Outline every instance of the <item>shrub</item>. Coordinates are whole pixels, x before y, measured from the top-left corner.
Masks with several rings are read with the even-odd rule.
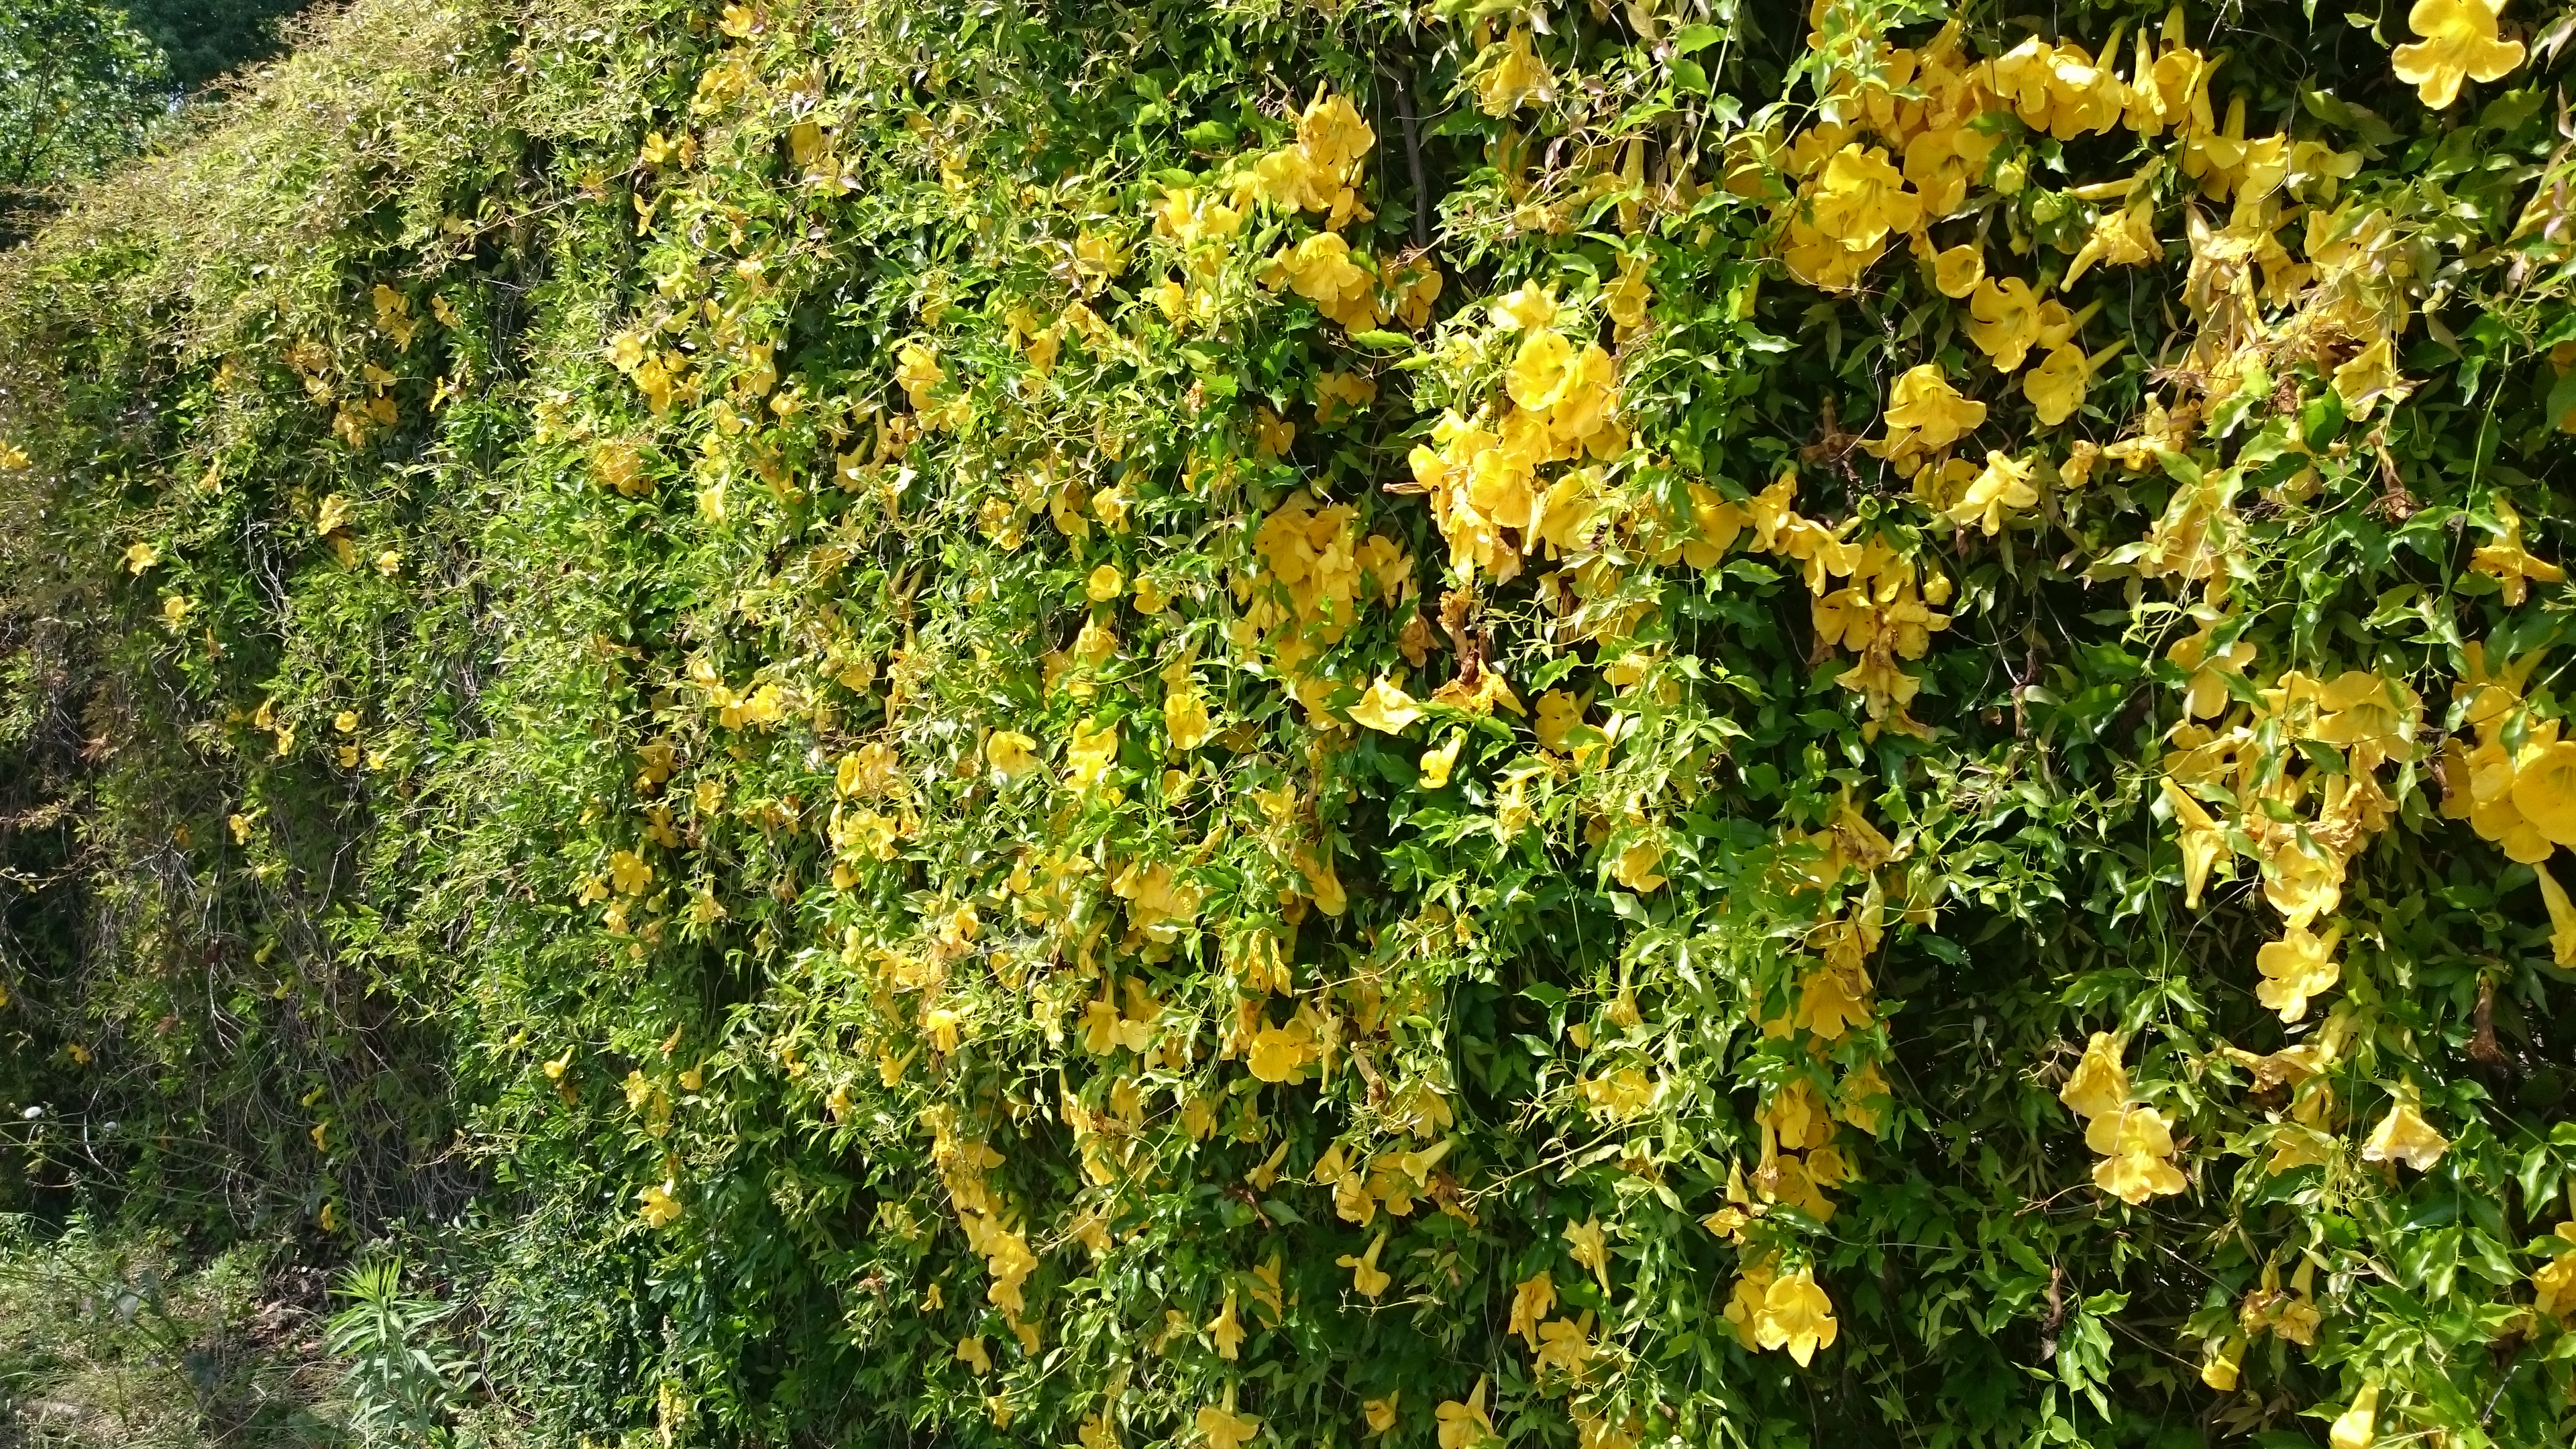
[[[473,1285],[496,1405],[544,1436],[871,1443],[1816,1443],[2549,1442],[2566,1434],[2571,1156],[2562,1001],[2576,921],[2548,862],[2576,837],[2576,770],[2555,694],[2576,392],[2564,18],[2425,0],[2403,18],[2076,5],[2049,21],[1888,0],[1820,0],[1811,10],[1127,4],[361,5],[190,147],[91,189],[0,281],[24,596],[77,623],[89,727],[81,949],[21,967],[55,1121],[118,1113],[123,1188],[221,1181],[228,1220],[304,1223],[316,1253],[399,1222]],[[39,1182],[73,1170],[61,1130],[24,1145]]]

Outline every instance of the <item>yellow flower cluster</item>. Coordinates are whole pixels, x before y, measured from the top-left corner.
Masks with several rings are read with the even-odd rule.
[[[2553,956],[2560,967],[2576,966],[2576,907],[2545,866],[2560,845],[2576,845],[2576,741],[2562,740],[2560,720],[2535,718],[2523,697],[2523,685],[2541,660],[2536,650],[2491,671],[2482,642],[2466,645],[2467,673],[2453,690],[2474,746],[2455,733],[2446,740],[2436,767],[2443,790],[2442,815],[2466,820],[2480,837],[2499,844],[2510,859],[2533,866],[2551,918]],[[2520,732],[2520,748],[2507,749],[2508,736]]]
[[[1359,115],[1347,96],[1332,95],[1322,86],[1298,118],[1295,142],[1260,155],[1233,183],[1234,209],[1246,211],[1254,198],[1285,210],[1323,212],[1325,230],[1333,231],[1353,220],[1367,221],[1373,215],[1358,197],[1367,159],[1377,140],[1374,132]]]
[[[2258,951],[2258,998],[2287,1024],[2301,1020],[2309,1001],[2341,979],[2335,953],[2343,931],[2318,924],[2337,910],[2349,862],[2395,817],[2395,804],[2379,778],[2382,767],[2412,761],[2421,724],[2421,700],[2402,682],[2354,670],[2324,681],[2290,670],[2265,689],[2239,683],[2254,702],[2236,706],[2226,681],[2242,678],[2256,651],[2247,641],[2216,644],[2225,619],[2212,611],[2198,632],[2169,648],[2167,657],[2191,673],[2186,685],[2185,718],[2170,731],[2163,795],[2179,826],[2187,907],[2197,907],[2211,867],[2248,845],[2261,870],[2264,896],[2284,918],[2284,937]],[[2317,750],[2335,752],[2340,769],[2317,764]]]
[[[1811,1268],[1802,1267],[1783,1272],[1768,1258],[1743,1267],[1722,1313],[1746,1349],[1785,1350],[1803,1367],[1810,1363],[1815,1352],[1836,1342],[1838,1327],[1829,1298],[1815,1282]]]
[[[1357,511],[1349,504],[1325,503],[1307,493],[1296,493],[1263,519],[1252,540],[1256,569],[1236,576],[1233,590],[1243,610],[1231,627],[1235,644],[1247,657],[1265,650],[1311,716],[1328,720],[1333,681],[1312,669],[1357,620],[1362,603],[1374,597],[1383,607],[1394,608],[1415,589],[1412,558],[1393,539],[1377,534],[1359,536]]]
[[[2135,1207],[2155,1196],[2182,1192],[2189,1182],[2171,1160],[2176,1150],[2169,1124],[2160,1112],[2133,1099],[2126,1071],[2120,1062],[2121,1046],[2109,1033],[2094,1032],[2078,1065],[2061,1091],[2059,1099],[2087,1125],[2086,1145],[2103,1157],[2092,1173],[2096,1185]]]
[[[1577,468],[1546,480],[1541,470],[1587,457],[1608,461],[1625,450],[1629,436],[1617,417],[1616,364],[1598,343],[1577,344],[1552,326],[1559,308],[1552,292],[1526,285],[1492,308],[1494,335],[1521,336],[1504,377],[1506,401],[1499,421],[1482,409],[1471,418],[1449,411],[1435,426],[1430,445],[1416,445],[1410,456],[1414,489],[1427,494],[1435,522],[1451,549],[1451,567],[1472,578],[1480,570],[1499,584],[1519,575],[1522,557],[1546,545],[1551,556],[1574,547],[1599,503],[1601,476],[1596,468]]]

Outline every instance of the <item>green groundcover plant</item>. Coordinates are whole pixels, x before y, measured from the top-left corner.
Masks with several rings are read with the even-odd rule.
[[[361,0],[187,143],[95,187],[0,266],[9,833],[7,1138],[27,1205],[99,1196],[335,1260],[386,1234],[456,1287],[484,1408],[546,1442],[1149,1445],[2547,1444],[2576,1433],[2576,1044],[2565,1027],[2576,925],[2554,850],[2576,843],[2576,738],[2562,738],[2576,471],[2576,150],[2564,5],[2437,0],[2344,13],[2291,4],[1499,3]]]

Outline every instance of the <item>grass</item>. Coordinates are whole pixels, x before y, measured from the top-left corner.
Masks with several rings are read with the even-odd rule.
[[[277,1244],[246,1243],[197,1261],[179,1244],[146,1228],[110,1227],[78,1219],[59,1227],[9,1214],[0,1217],[0,1449],[160,1449],[164,1446],[303,1446],[348,1443],[338,1424],[341,1371],[322,1352],[326,1281],[319,1269],[293,1266]]]

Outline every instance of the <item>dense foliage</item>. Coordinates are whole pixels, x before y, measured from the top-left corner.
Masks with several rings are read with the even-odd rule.
[[[215,1233],[294,1223],[317,1258],[393,1234],[457,1285],[491,1402],[545,1441],[1469,1445],[2561,1442],[2576,1425],[2576,1127],[2565,1122],[2576,915],[2549,862],[2576,839],[2576,741],[2559,738],[2576,460],[2576,164],[2563,9],[2433,0],[2375,15],[2075,3],[2038,17],[1892,0],[1742,7],[807,0],[362,3],[188,148],[101,186],[0,270],[11,800],[6,1107],[32,1203],[109,1193]]]
[[[121,10],[94,0],[14,0],[0,15],[0,243],[16,238],[16,216],[50,189],[96,172],[137,150],[153,123],[168,112],[167,61],[149,38],[135,29]]]
[[[167,58],[171,82],[191,92],[249,63],[265,59],[278,50],[279,28],[306,7],[306,0],[130,0],[124,8],[133,25],[153,40]]]

